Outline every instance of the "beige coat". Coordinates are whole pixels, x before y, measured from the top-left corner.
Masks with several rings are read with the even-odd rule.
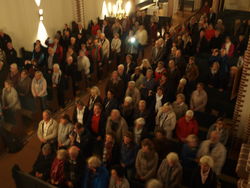
[[[43,138],[44,139],[48,142],[52,142],[56,140],[57,139],[58,129],[58,124],[56,120],[52,119],[51,119],[49,123],[50,123],[48,128],[46,136],[44,136],[44,120],[40,121],[39,125],[38,126],[37,134],[39,139]]]

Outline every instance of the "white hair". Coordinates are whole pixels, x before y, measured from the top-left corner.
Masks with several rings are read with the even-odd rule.
[[[93,91],[98,97],[100,95],[100,91],[98,87],[97,86],[93,86],[91,89],[91,91]]]
[[[57,151],[57,157],[60,159],[66,159],[66,158],[68,154],[67,150],[63,149],[61,149]]]
[[[118,65],[117,69],[121,68],[124,69],[124,65],[123,64],[119,64],[121,65]]]
[[[10,66],[11,68],[18,69],[18,67],[16,63],[12,63]]]
[[[60,69],[60,68],[59,64],[54,64],[53,67],[54,68]]]
[[[126,96],[124,100],[124,102],[130,103],[130,105],[133,101],[132,97],[128,96]]]
[[[183,83],[182,84],[186,85],[187,81],[185,78],[181,78],[179,82],[179,83]]]
[[[180,161],[179,160],[178,154],[174,152],[170,152],[166,157],[167,161],[176,162]]]
[[[101,161],[98,157],[94,156],[93,156],[89,158],[87,162],[89,167],[93,168],[97,168],[101,166]]]
[[[191,110],[187,110],[186,113],[187,116],[192,117],[194,116],[194,112]]]
[[[142,118],[138,118],[135,120],[135,124],[144,125],[145,125],[145,119],[141,117]]]
[[[146,188],[163,188],[163,186],[161,182],[159,180],[155,179],[150,179],[152,180],[149,180],[146,186]]]
[[[200,164],[207,165],[211,168],[213,168],[214,164],[214,161],[212,157],[205,155],[204,156],[200,158]]]
[[[135,81],[130,81],[129,80],[128,85],[135,87]]]

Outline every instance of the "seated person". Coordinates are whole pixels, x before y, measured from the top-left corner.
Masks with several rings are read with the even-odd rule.
[[[107,170],[102,164],[101,160],[97,157],[95,156],[93,156],[88,159],[87,164],[86,171],[85,169],[84,175],[81,182],[82,186],[80,187],[85,188],[106,188],[108,187],[109,179],[109,174]]]
[[[119,166],[114,166],[111,171],[111,176],[109,184],[109,188],[115,188],[119,187],[126,188],[130,188],[130,185],[128,181],[125,176],[124,170],[121,166],[117,165]]]
[[[139,181],[143,183],[154,177],[156,174],[157,167],[158,163],[158,154],[155,152],[153,143],[152,141],[148,139],[144,139],[142,142],[142,147],[139,151],[137,155],[135,167],[136,167],[136,177]]]
[[[52,163],[54,159],[54,153],[53,155],[52,150],[50,144],[44,144],[33,166],[32,172],[31,173],[32,175],[45,181],[49,180],[50,174],[50,170]]]
[[[177,153],[171,152],[165,157],[167,158],[163,160],[158,170],[157,175],[157,179],[163,184],[163,188],[164,187],[170,188],[181,187],[182,178],[183,172],[182,167],[179,161],[179,157],[178,157]]]
[[[185,116],[179,119],[177,123],[176,132],[177,137],[180,141],[185,142],[186,139],[188,135],[193,134],[198,135],[198,124],[196,120],[195,120],[193,116],[194,116],[194,112],[192,110],[188,110],[185,115]]]
[[[194,188],[213,188],[217,187],[217,177],[213,170],[214,163],[213,159],[209,156],[205,155],[206,156],[201,157],[199,161],[200,165],[195,171],[191,180],[191,187]]]
[[[224,144],[225,145],[226,145],[229,135],[229,131],[225,126],[224,120],[222,118],[218,118],[216,122],[214,123],[216,124],[211,125],[208,131],[207,138],[209,138],[212,131],[217,131],[220,135],[220,143]]]

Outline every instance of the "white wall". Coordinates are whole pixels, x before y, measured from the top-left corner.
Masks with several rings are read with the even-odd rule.
[[[33,42],[37,39],[37,33],[39,21],[38,8],[34,0],[0,0],[0,28],[10,35],[13,40],[14,46],[18,52],[21,46],[26,48],[25,49],[31,50]],[[57,29],[62,29],[65,23],[70,23],[73,19],[73,13],[72,4],[71,0],[41,0],[40,8],[44,9],[44,20],[43,22],[49,36],[53,36]]]
[[[234,10],[246,11],[250,11],[250,0],[225,0],[224,7],[225,9]]]

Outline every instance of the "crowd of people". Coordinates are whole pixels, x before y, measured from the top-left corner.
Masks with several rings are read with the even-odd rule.
[[[177,32],[173,26],[167,25],[164,29],[164,33],[158,32],[159,17],[155,14],[149,18],[144,11],[138,11],[127,18],[122,20],[117,20],[113,23],[107,19],[92,21],[86,30],[82,24],[72,24],[72,29],[66,24],[62,32],[58,31],[54,38],[48,38],[45,42],[46,48],[38,39],[34,44],[34,49],[30,58],[20,60],[13,46],[10,36],[0,30],[0,87],[3,88],[0,112],[1,121],[12,121],[14,115],[21,109],[33,110],[36,106],[34,101],[39,101],[42,112],[42,121],[38,124],[37,136],[41,143],[41,151],[33,166],[32,175],[56,186],[74,188],[126,188],[133,187],[164,188],[177,188],[183,185],[194,188],[216,187],[219,183],[218,176],[221,172],[226,159],[226,147],[229,136],[229,131],[225,125],[224,119],[220,117],[209,128],[206,140],[199,140],[199,123],[195,118],[200,115],[209,112],[207,88],[212,88],[222,92],[231,90],[235,68],[239,69],[242,65],[242,57],[247,46],[247,39],[250,33],[250,20],[238,23],[231,35],[227,33],[222,20],[218,19],[213,11],[206,8],[201,17],[194,17]],[[53,118],[52,113],[60,108],[64,108],[67,103],[72,100],[76,101],[72,118],[65,112],[60,118],[58,122]],[[200,80],[200,75],[205,74],[197,67],[197,59],[205,54],[209,55],[209,70],[205,80]],[[83,85],[90,88],[89,99],[86,104],[78,95],[78,91],[83,89]],[[94,84],[98,81],[105,84],[105,96],[101,96],[100,89]],[[173,141],[182,145],[181,151],[176,151]],[[144,58],[149,51],[153,51],[149,58]],[[53,101],[58,105],[49,105],[48,101]],[[112,70],[111,76],[107,73]],[[108,77],[107,82],[103,81]]]

